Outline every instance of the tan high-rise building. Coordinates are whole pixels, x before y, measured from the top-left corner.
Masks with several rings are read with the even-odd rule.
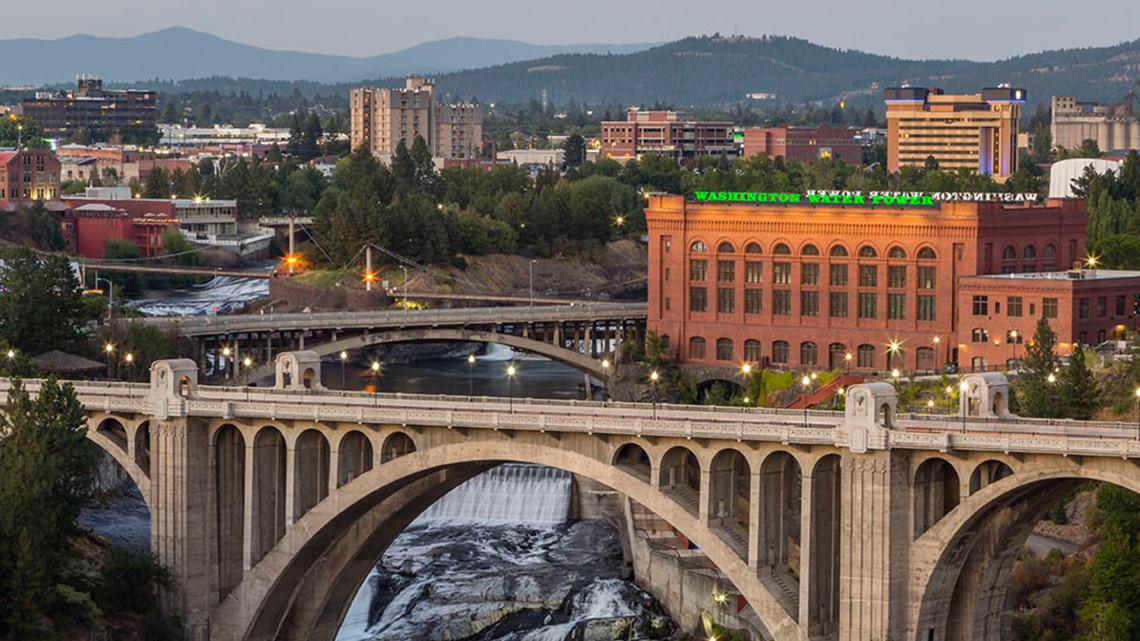
[[[894,172],[905,166],[923,166],[929,157],[934,157],[941,169],[953,171],[964,167],[1002,182],[1017,169],[1017,137],[1020,108],[1026,101],[1027,93],[1024,89],[1007,87],[986,88],[979,94],[955,95],[943,94],[940,89],[902,87],[885,89],[886,112],[888,127],[888,170]]]
[[[1140,117],[1134,111],[1135,94],[1130,91],[1123,99],[1113,104],[1082,103],[1070,96],[1053,96],[1051,101],[1052,111],[1051,130],[1053,146],[1071,149],[1080,147],[1085,140],[1094,140],[1103,153],[1135,149],[1140,149]]]
[[[409,76],[403,89],[364,87],[352,90],[350,98],[351,117],[351,142],[353,150],[364,147],[376,154],[392,154],[402,139],[410,150],[417,135],[423,137],[435,157],[450,158],[469,158],[477,156],[481,147],[482,133],[482,110],[480,105],[471,103],[440,104],[436,102],[435,86],[430,80],[416,76]]]

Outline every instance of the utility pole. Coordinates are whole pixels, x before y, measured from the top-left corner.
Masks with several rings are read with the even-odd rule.
[[[365,275],[366,291],[372,291],[372,283],[374,279],[372,264],[372,244],[366,244],[366,268]]]
[[[291,212],[289,215],[288,234],[289,247],[287,261],[289,275],[294,275],[294,266],[296,261],[295,246],[295,213]]]

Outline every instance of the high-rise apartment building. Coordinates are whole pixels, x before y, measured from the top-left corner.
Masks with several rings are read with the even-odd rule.
[[[41,124],[47,137],[69,138],[84,130],[101,134],[125,133],[129,131],[154,132],[156,127],[156,93],[149,90],[105,90],[101,79],[93,77],[81,77],[78,81],[76,91],[44,92],[37,93],[35,98],[23,101],[23,114]]]
[[[1123,99],[1113,104],[1080,103],[1073,96],[1053,96],[1051,130],[1053,146],[1071,149],[1080,147],[1085,140],[1094,140],[1102,152],[1140,149],[1140,118],[1134,111],[1135,93],[1129,92]]]
[[[416,135],[423,137],[434,156],[445,158],[470,158],[478,156],[482,139],[482,107],[473,103],[441,104],[437,102],[434,84],[428,79],[416,76],[409,76],[403,89],[364,87],[352,90],[350,97],[351,119],[351,143],[353,149],[366,148],[376,154],[391,154],[402,139],[410,150]]]
[[[979,94],[956,95],[944,94],[937,88],[889,88],[885,90],[886,114],[888,126],[888,170],[894,172],[905,166],[923,166],[932,156],[943,170],[969,169],[1002,181],[1017,170],[1017,136],[1020,108],[1026,101],[1027,93],[1023,88],[1003,87],[986,88]]]

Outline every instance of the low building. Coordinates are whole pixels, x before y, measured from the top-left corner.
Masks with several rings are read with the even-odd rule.
[[[0,151],[0,206],[28,204],[35,201],[48,201],[58,198],[61,179],[61,163],[51,151],[25,149],[14,151]]]
[[[1025,347],[1033,335],[1039,318],[1046,317],[1056,337],[1060,356],[1069,354],[1074,346],[1100,345],[1106,341],[1122,338],[1126,330],[1137,330],[1140,319],[1140,271],[1122,271],[1077,268],[1065,271],[970,276],[961,278],[957,304],[961,317],[958,351],[961,365],[975,371],[1005,368],[1025,355]]]
[[[138,246],[141,256],[150,257],[158,255],[162,252],[164,234],[170,229],[178,229],[179,219],[165,214],[150,212],[140,215],[134,215],[122,208],[100,203],[89,203],[70,209],[64,216],[61,225],[69,253],[95,259],[103,259],[106,240],[123,240]]]
[[[1072,96],[1053,96],[1051,102],[1052,111],[1051,132],[1054,148],[1061,147],[1072,149],[1080,147],[1085,140],[1094,140],[1102,153],[1140,149],[1140,115],[1136,114],[1134,108],[1135,93],[1130,91],[1122,100],[1112,104],[1103,104],[1079,102]]]
[[[290,130],[286,128],[272,128],[262,124],[254,123],[246,127],[237,127],[225,125],[216,125],[212,127],[186,127],[175,124],[163,124],[158,126],[161,134],[160,145],[176,149],[227,148],[225,147],[263,145],[269,147],[276,143],[282,150],[286,149],[290,139]]]
[[[734,124],[729,122],[695,121],[690,113],[676,111],[644,110],[629,108],[626,121],[605,121],[601,122],[600,147],[600,156],[619,160],[634,158],[647,153],[651,153],[679,159],[695,157],[701,155],[734,157],[738,154],[734,136]]]
[[[863,145],[860,128],[834,127],[823,123],[817,126],[788,126],[765,128],[748,127],[743,129],[743,149],[742,156],[746,158],[762,153],[774,158],[800,162],[808,162],[819,159],[835,158],[849,165],[862,165]]]

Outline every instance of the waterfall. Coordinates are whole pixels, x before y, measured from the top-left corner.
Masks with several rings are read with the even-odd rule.
[[[447,522],[493,524],[514,523],[532,525],[552,525],[564,522],[568,516],[571,497],[571,475],[564,471],[542,466],[518,464],[504,464],[469,480],[449,493],[420,516],[412,526]]]

